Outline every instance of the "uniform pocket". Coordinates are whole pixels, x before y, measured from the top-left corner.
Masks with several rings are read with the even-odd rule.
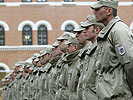
[[[68,72],[68,86],[69,90],[73,92],[77,90],[76,89],[78,83],[78,79],[79,75],[78,77],[78,71],[75,69],[70,69]]]

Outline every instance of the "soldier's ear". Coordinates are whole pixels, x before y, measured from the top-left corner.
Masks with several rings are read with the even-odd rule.
[[[112,8],[108,8],[107,13],[108,17],[109,16],[113,13],[113,9]]]
[[[75,51],[78,50],[78,45],[75,45]]]
[[[96,27],[95,30],[94,30],[97,35],[98,35],[98,34],[100,31],[100,27]]]

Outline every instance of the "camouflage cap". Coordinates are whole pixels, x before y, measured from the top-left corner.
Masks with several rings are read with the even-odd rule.
[[[24,67],[22,67],[18,70],[21,72],[24,71]]]
[[[47,48],[44,50],[40,51],[40,56],[45,56],[43,55],[52,53],[52,48],[50,47],[51,48]]]
[[[34,70],[34,67],[32,66],[28,68],[30,69],[28,70]]]
[[[32,64],[28,63],[27,62],[25,67],[28,68],[32,66]]]
[[[96,20],[95,16],[94,15],[90,15],[87,17],[87,21],[81,23],[81,26],[85,28],[92,25],[97,25],[103,28],[105,26],[101,23],[98,23]]]
[[[4,78],[0,81],[5,82],[7,80]]]
[[[65,44],[68,45],[72,43],[75,44],[78,44],[78,41],[76,37],[74,37],[70,38],[67,42],[66,40]]]
[[[70,32],[65,32],[58,38],[57,39],[58,41],[65,40],[67,40],[72,37],[76,37],[74,36],[76,35]]]
[[[53,44],[51,45],[54,47],[58,47],[59,45],[59,41],[57,41]]]
[[[46,48],[45,50],[41,50],[40,53],[40,57],[44,56],[46,53]]]
[[[39,58],[35,58],[34,61],[37,62],[39,61]]]
[[[119,1],[120,0],[98,0],[95,4],[91,5],[92,10],[93,9],[97,9],[100,8],[104,6],[110,7],[116,9],[117,9]]]
[[[10,78],[10,75],[13,73],[10,73],[6,75],[5,78],[6,79]]]
[[[17,62],[14,66],[14,68],[15,68],[24,64],[26,62],[22,61]]]
[[[74,32],[80,32],[86,29],[80,26],[76,28],[75,27]],[[83,23],[82,21],[81,23]]]
[[[34,57],[33,55],[32,60],[38,57],[40,57],[40,54],[38,53],[34,53]]]

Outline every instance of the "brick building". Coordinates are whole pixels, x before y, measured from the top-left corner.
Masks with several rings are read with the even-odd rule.
[[[25,60],[32,56],[34,52],[39,52],[40,50],[45,48],[48,44],[53,44],[57,37],[59,37],[64,31],[64,30],[68,31],[72,31],[75,27],[77,27],[80,22],[86,20],[87,15],[92,14],[92,11],[89,6],[93,4],[95,0],[0,0],[0,71],[4,70],[7,71],[13,70],[12,69],[15,62]],[[118,10],[118,14],[123,21],[132,29],[133,29],[133,1],[131,0],[118,0],[120,1]]]

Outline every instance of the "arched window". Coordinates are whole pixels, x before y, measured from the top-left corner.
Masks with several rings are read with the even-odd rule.
[[[22,2],[32,2],[32,0],[22,0]]]
[[[22,39],[23,45],[32,45],[32,30],[31,26],[27,25],[26,24],[23,28],[22,33]]]
[[[4,2],[4,0],[0,0],[0,2]]]
[[[65,31],[69,32],[73,32],[74,28],[74,26],[70,24],[69,24],[65,27]]]
[[[38,28],[38,45],[47,45],[48,44],[47,31],[47,27],[44,25],[40,25]]]
[[[74,2],[74,0],[64,0],[64,2]]]
[[[0,46],[4,46],[5,44],[5,32],[3,26],[0,26]]]
[[[48,0],[37,0],[37,2],[46,2]]]

